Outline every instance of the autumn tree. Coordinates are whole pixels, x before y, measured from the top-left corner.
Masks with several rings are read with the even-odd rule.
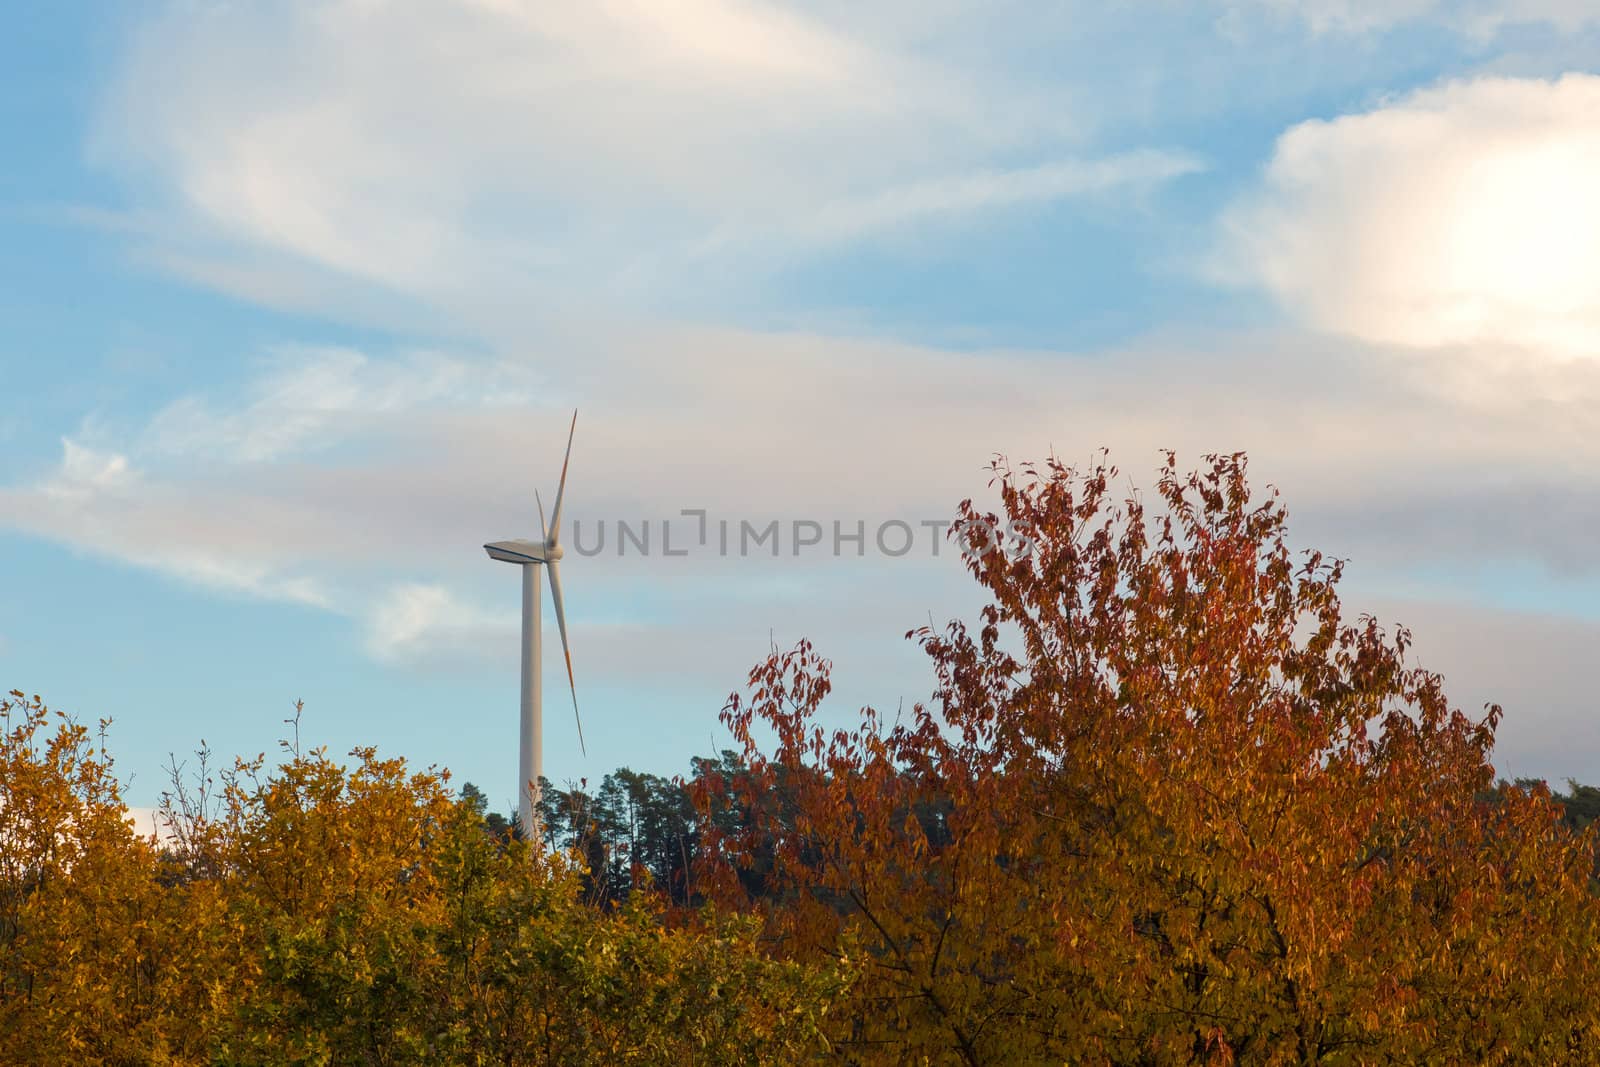
[[[207,1061],[209,1019],[233,994],[238,961],[230,955],[224,903],[214,882],[194,880],[182,864],[133,831],[106,746],[107,721],[96,732],[16,691],[0,701],[0,996],[0,1063],[193,1063]]]
[[[349,764],[292,742],[276,767],[259,757],[177,781],[165,804],[165,845],[135,836],[100,736],[15,693],[0,706],[0,1061],[7,1064],[304,1063],[582,1065],[816,1061],[828,1052],[821,1025],[849,976],[833,962],[818,967],[770,957],[756,919],[707,909],[669,916],[660,897],[638,892],[622,907],[602,910],[589,905],[578,858],[492,834],[479,798],[453,796],[445,775],[359,748]]]
[[[812,719],[829,690],[828,665],[807,643],[758,665],[723,717],[742,744],[749,825],[716,835],[699,878],[725,901],[758,910],[793,959],[851,959],[864,970],[833,1035],[859,1063],[1551,1063],[1600,1047],[1593,990],[1597,947],[1591,836],[1571,833],[1545,789],[1495,788],[1489,757],[1500,709],[1474,719],[1449,706],[1439,677],[1408,662],[1409,632],[1346,614],[1336,591],[1344,564],[1314,551],[1294,555],[1277,495],[1252,496],[1242,455],[1210,457],[1202,471],[1184,476],[1169,453],[1151,507],[1138,494],[1116,500],[1110,465],[994,467],[1003,514],[982,514],[968,501],[955,528],[968,568],[993,599],[976,624],[915,631],[937,676],[933,699],[892,724],[868,708],[859,727],[826,733]],[[758,862],[769,865],[772,891],[754,896],[743,873]],[[1026,538],[998,545],[991,532],[1009,527]]]

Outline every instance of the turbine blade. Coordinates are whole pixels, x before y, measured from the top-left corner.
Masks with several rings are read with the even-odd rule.
[[[564,602],[557,561],[551,560],[547,565],[549,569],[555,612],[568,674],[581,751],[586,757],[586,750],[576,696],[575,684],[564,613]]]
[[[542,506],[542,502],[537,489],[535,489],[536,503],[538,507],[539,516],[541,524],[541,542],[548,542],[548,531],[546,525],[544,512]]]
[[[569,438],[558,488],[558,493],[555,503],[548,535],[549,542],[553,545],[559,544],[564,491],[577,415],[575,410],[569,430]]]

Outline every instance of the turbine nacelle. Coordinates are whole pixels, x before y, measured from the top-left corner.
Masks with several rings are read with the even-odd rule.
[[[542,563],[561,558],[559,548],[553,554],[547,545],[540,542],[524,540],[508,540],[484,544],[484,548],[491,559],[518,564]]]

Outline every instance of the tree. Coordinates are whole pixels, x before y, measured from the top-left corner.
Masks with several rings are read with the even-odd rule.
[[[203,935],[219,914],[213,894],[173,876],[149,840],[134,835],[105,746],[109,721],[101,721],[97,735],[64,715],[52,714],[40,699],[15,691],[0,700],[0,1063],[198,1062],[205,1042],[186,1021],[204,1015],[217,987],[226,988],[230,964],[217,953],[218,942]]]
[[[511,832],[511,819],[499,812],[488,811],[488,798],[472,782],[464,782],[460,791],[460,800],[483,817],[486,830],[493,836],[499,839],[508,837]]]
[[[835,964],[817,968],[770,958],[753,920],[708,909],[672,916],[647,892],[610,911],[589,906],[575,858],[490,834],[480,793],[452,796],[442,771],[415,772],[367,747],[353,750],[351,766],[291,743],[281,764],[268,770],[263,758],[235,761],[212,793],[203,759],[200,783],[176,783],[164,811],[172,844],[163,852],[132,832],[108,758],[83,727],[64,719],[52,733],[44,704],[15,694],[0,707],[0,1063],[102,1063],[647,1064],[709,1062],[812,1062],[827,1051],[820,1027],[846,976]]]
[[[1004,516],[963,505],[957,528],[969,570],[993,597],[977,626],[915,631],[937,674],[934,699],[893,725],[869,709],[860,727],[825,734],[811,719],[829,690],[828,665],[806,642],[759,665],[723,713],[748,767],[738,796],[753,818],[713,838],[701,882],[726,904],[757,909],[795,960],[847,959],[863,969],[847,1009],[834,1015],[834,1038],[863,1062],[1082,1063],[1541,1062],[1569,1059],[1600,1041],[1592,989],[1597,957],[1593,837],[1572,835],[1546,790],[1504,789],[1488,803],[1496,706],[1476,721],[1449,707],[1439,677],[1407,663],[1409,632],[1346,617],[1336,592],[1343,564],[1312,551],[1296,563],[1277,496],[1251,497],[1243,456],[1211,456],[1200,473],[1181,475],[1170,453],[1157,481],[1158,508],[1111,498],[1112,466],[994,466]],[[995,551],[986,534],[1007,524],[1030,539],[1028,552]],[[766,867],[767,893],[752,894],[746,871]],[[769,753],[757,742],[759,723],[777,739]]]
[[[1555,797],[1556,801],[1561,804],[1566,821],[1575,828],[1582,829],[1592,825],[1600,815],[1600,788],[1593,786],[1581,784],[1569,778],[1567,793]]]

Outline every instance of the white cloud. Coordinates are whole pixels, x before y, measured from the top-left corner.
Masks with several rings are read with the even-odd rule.
[[[332,599],[323,583],[285,566],[284,547],[277,524],[287,516],[277,515],[265,522],[266,508],[236,492],[207,490],[198,483],[154,482],[132,466],[127,455],[99,451],[64,437],[62,458],[58,466],[31,485],[0,488],[0,525],[62,543],[81,551],[165,573],[202,586],[323,608],[332,607]],[[205,504],[197,507],[192,496],[204,492]]]
[[[246,462],[270,460],[329,441],[359,436],[363,419],[441,407],[490,407],[528,403],[536,376],[521,368],[495,361],[471,361],[424,352],[376,362],[349,347],[286,348],[275,353],[266,372],[249,383],[246,397],[221,411],[214,400],[193,394],[177,399],[156,415],[145,432],[143,446],[153,452],[229,458]]]
[[[64,502],[80,501],[101,493],[120,494],[128,492],[137,480],[137,474],[130,468],[127,456],[117,453],[100,451],[67,437],[62,437],[62,457],[58,473],[40,486],[43,497]]]
[[[337,488],[320,497],[315,473],[286,483],[284,473],[307,454],[341,443],[367,448],[395,447],[391,438],[452,411],[493,412],[511,405],[526,412],[537,376],[516,364],[423,352],[377,361],[347,348],[301,348],[275,351],[258,376],[233,396],[184,395],[159,411],[141,431],[115,449],[63,437],[61,461],[31,484],[0,488],[0,523],[97,555],[170,574],[201,586],[329,609],[341,604],[340,579],[371,564],[374,546],[392,541],[412,520],[418,494],[404,471],[397,471],[378,493],[365,486],[366,508],[357,514],[341,511]],[[105,431],[91,428],[89,436],[98,441]]]
[[[1600,357],[1600,201],[1592,193],[1600,184],[1600,77],[1572,74],[1555,81],[1485,78],[1420,91],[1367,113],[1297,125],[1280,138],[1261,188],[1238,205],[1227,220],[1229,269],[1237,279],[1261,284],[1296,315],[1315,327],[1376,342],[1410,346],[1507,345],[1553,355]]]
[[[515,653],[516,622],[505,613],[497,614],[462,602],[453,591],[439,584],[405,583],[391,587],[369,609],[366,640],[369,653],[381,661],[415,666],[445,659],[487,659],[499,653],[503,657]]]
[[[143,27],[98,126],[96,157],[153,180],[153,197],[177,220],[149,257],[185,270],[209,259],[182,246],[233,241],[242,264],[219,264],[218,284],[272,292],[295,288],[263,276],[251,256],[282,254],[436,301],[525,301],[557,291],[683,284],[682,272],[720,247],[748,271],[772,252],[771,242],[801,235],[800,249],[869,236],[888,224],[1072,196],[1125,180],[1146,183],[1189,169],[1177,156],[1133,154],[1099,162],[1082,150],[1080,108],[1059,88],[1028,89],[990,69],[940,59],[920,40],[926,17],[904,11],[887,30],[864,31],[865,15],[750,0],[699,0],[666,8],[635,2],[565,5],[462,1],[366,4],[347,1],[180,9]],[[761,257],[749,255],[747,233],[769,242]]]
[[[994,451],[1035,458],[1054,448],[1075,459],[1106,443],[1139,482],[1163,446],[1185,453],[1244,448],[1312,525],[1343,540],[1327,547],[1397,564],[1437,558],[1530,560],[1558,570],[1593,567],[1575,546],[1573,522],[1505,524],[1502,502],[1565,500],[1570,519],[1600,506],[1600,445],[1589,430],[1600,393],[1600,363],[1529,366],[1459,351],[1401,361],[1347,346],[1248,337],[1194,344],[1151,342],[1091,359],[1050,353],[952,352],[911,345],[812,335],[660,328],[599,335],[571,390],[583,408],[567,509],[571,518],[660,520],[700,506],[726,518],[843,520],[942,519],[983,484],[982,463]],[[478,545],[495,537],[528,535],[537,528],[531,489],[554,490],[566,415],[528,397],[512,404],[498,391],[436,384],[495,379],[498,360],[453,357],[456,370],[440,378],[426,365],[402,381],[398,367],[365,376],[335,406],[363,415],[317,423],[315,454],[254,431],[278,425],[261,398],[292,396],[273,370],[234,397],[201,396],[161,414],[124,449],[91,450],[69,441],[59,466],[31,484],[0,489],[0,523],[82,549],[213,586],[333,608],[372,625],[371,651],[400,659],[439,631],[502,627],[480,603],[514,615]],[[574,561],[585,585],[604,600],[694,576],[745,587],[765,575],[812,575],[796,562],[630,560],[608,555]],[[215,448],[202,447],[207,427],[220,427]],[[173,434],[174,409],[187,418],[185,434]]]

